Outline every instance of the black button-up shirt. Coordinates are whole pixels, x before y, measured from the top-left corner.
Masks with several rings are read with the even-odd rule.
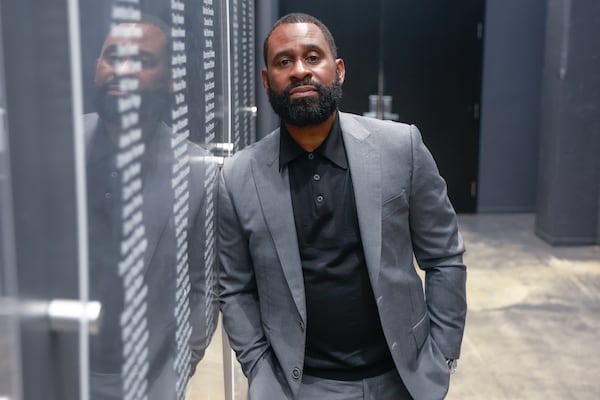
[[[305,363],[305,373],[326,378],[346,380],[360,379],[382,373],[392,368],[391,357],[384,338],[365,262],[360,235],[351,176],[344,147],[339,119],[336,120],[326,140],[313,152],[306,152],[292,139],[282,123],[280,149],[280,169],[288,168],[293,209],[305,284],[307,320]]]

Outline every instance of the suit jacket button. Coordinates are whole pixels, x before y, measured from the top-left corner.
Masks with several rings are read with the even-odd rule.
[[[304,324],[301,320],[300,325],[300,327],[303,332],[304,330]]]
[[[292,377],[297,380],[298,379],[299,379],[301,375],[301,371],[300,368],[296,367],[294,367],[292,371]]]

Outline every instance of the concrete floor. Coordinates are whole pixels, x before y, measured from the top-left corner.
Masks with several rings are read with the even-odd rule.
[[[600,246],[574,247],[551,247],[534,235],[534,216],[529,214],[501,215],[459,215],[462,233],[467,247],[465,259],[468,269],[468,299],[469,309],[463,347],[458,371],[452,378],[448,400],[511,400],[518,399],[533,400],[562,399],[593,400],[600,399]],[[187,400],[225,400],[222,344],[220,334],[216,336],[190,384]],[[245,399],[245,381],[236,364],[230,374],[235,385],[235,400]]]

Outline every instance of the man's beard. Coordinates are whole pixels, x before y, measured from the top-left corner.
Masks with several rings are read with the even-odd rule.
[[[269,101],[274,111],[284,122],[293,126],[302,127],[319,124],[327,120],[334,112],[337,109],[342,98],[342,87],[339,78],[336,73],[336,79],[330,87],[318,83],[310,80],[310,79],[294,83],[288,86],[280,93],[275,92],[270,85],[267,90]],[[306,97],[291,101],[290,98],[290,92],[293,88],[306,85],[315,87],[319,94],[318,98]]]
[[[128,108],[132,111],[136,109],[139,114],[139,120],[141,124],[152,123],[156,123],[164,119],[168,114],[170,107],[170,97],[164,89],[156,90],[141,90],[133,91],[127,96],[114,96],[108,94],[109,84],[96,88],[94,103],[99,116],[103,120],[109,123],[120,125],[122,115],[128,111],[121,111],[119,105],[119,100],[124,101],[138,95],[140,99],[139,108]]]

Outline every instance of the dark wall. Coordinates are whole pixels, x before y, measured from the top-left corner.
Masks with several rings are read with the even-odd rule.
[[[274,22],[279,18],[279,9],[278,2],[270,0],[255,0],[256,12],[256,26],[255,45],[256,53],[255,57],[256,63],[256,91],[255,89],[257,110],[256,131],[257,139],[262,138],[279,126],[279,119],[272,110],[262,84],[261,71],[264,67],[263,54],[263,43]]]
[[[540,126],[540,153],[537,196],[536,233],[552,244],[589,244],[600,243],[600,232],[598,228],[600,216],[600,39],[598,28],[600,24],[600,3],[596,0],[548,0],[548,9]]]
[[[484,55],[480,149],[478,212],[531,212],[535,210],[538,151],[540,92],[543,56],[546,0],[487,0],[484,42]]]
[[[534,212],[538,214],[538,226],[561,230],[569,225],[573,232],[563,232],[568,236],[575,238],[576,225],[585,226],[587,238],[600,235],[600,133],[597,92],[600,85],[598,78],[599,21],[598,10],[600,3],[595,0],[487,0],[484,30],[484,48],[477,212]],[[560,80],[556,80],[561,68],[552,70],[552,57],[567,57],[567,79],[572,89],[566,90]],[[564,48],[563,24],[567,19],[572,26],[578,27],[568,37],[572,53],[550,54]],[[564,11],[568,5],[573,14],[565,16]],[[350,8],[355,3],[364,4],[363,0],[347,3]],[[543,158],[549,154],[553,157],[553,162]],[[568,212],[576,212],[575,217],[569,216]]]

